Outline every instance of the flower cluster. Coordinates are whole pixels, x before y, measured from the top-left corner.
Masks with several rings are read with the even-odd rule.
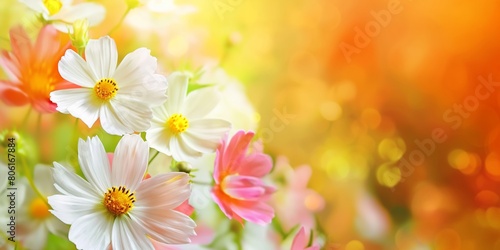
[[[275,214],[276,209],[285,205],[272,201],[276,191],[294,185],[289,182],[277,182],[277,175],[273,173],[273,158],[265,153],[255,133],[255,112],[242,92],[239,82],[227,82],[228,77],[216,77],[208,84],[202,82],[222,68],[215,67],[205,72],[175,68],[163,73],[167,68],[158,61],[151,49],[140,47],[127,54],[118,48],[124,42],[116,43],[112,33],[121,23],[105,35],[93,39],[88,30],[99,24],[106,16],[106,8],[96,3],[83,3],[72,5],[70,0],[19,0],[38,15],[41,26],[33,43],[27,28],[21,26],[13,27],[10,32],[11,51],[1,51],[0,66],[6,76],[0,82],[0,94],[6,106],[28,106],[27,114],[20,127],[14,121],[0,137],[2,141],[17,139],[19,156],[18,205],[28,208],[19,215],[19,236],[1,235],[0,248],[43,249],[186,249],[244,249],[264,243],[266,248],[317,249],[324,238],[315,231],[314,222],[299,230],[300,221],[286,230]],[[126,1],[128,8],[124,16],[133,9],[154,4],[137,1]],[[264,234],[261,242],[249,240],[256,230]],[[30,121],[32,108],[40,115],[35,126]],[[73,132],[57,129],[75,123]],[[241,103],[227,105],[236,95]],[[40,123],[42,112],[50,121]],[[8,166],[1,166],[0,171],[7,172]],[[0,205],[2,213],[6,205],[1,200]],[[7,183],[0,182],[3,192]],[[9,218],[1,215],[1,222]]]

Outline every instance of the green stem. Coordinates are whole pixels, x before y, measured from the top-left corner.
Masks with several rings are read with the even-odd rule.
[[[148,162],[148,165],[151,164],[152,161],[159,155],[159,151],[156,151],[156,152],[153,156]]]
[[[75,118],[75,122],[74,125],[71,139],[70,143],[73,144],[73,140],[74,142],[76,138],[77,140],[78,130],[78,118]]]
[[[241,225],[235,225],[236,229],[236,239],[237,249],[239,250],[243,250],[242,239],[242,230]]]
[[[41,127],[41,121],[42,115],[40,112],[38,115],[36,124],[37,128],[36,133],[38,137],[40,135]]]
[[[28,120],[30,113],[31,115],[32,107],[30,106],[27,112],[22,121],[22,126],[27,126],[28,122],[27,124],[27,121]]]
[[[42,199],[47,206],[49,206],[48,202],[47,197],[42,194],[36,186],[34,182],[33,176],[30,170],[26,161],[21,157],[21,164],[22,168],[25,173],[25,176],[28,181],[28,182],[31,187],[40,198],[42,198]]]
[[[228,57],[233,46],[229,44],[225,46],[225,49],[223,53],[219,62],[219,65],[221,68],[226,61]]]
[[[118,23],[108,32],[108,35],[110,35],[119,28],[119,27],[123,22],[125,18],[132,9],[133,8],[127,7],[127,9],[123,15],[120,19]]]
[[[191,180],[191,183],[200,185],[213,186],[213,184],[211,183],[202,182]]]

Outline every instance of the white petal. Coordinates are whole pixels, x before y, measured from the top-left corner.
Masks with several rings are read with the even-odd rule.
[[[99,110],[100,104],[93,92],[92,89],[84,88],[73,88],[71,89],[57,90],[50,93],[50,97],[51,101],[57,104],[56,110],[63,113],[69,113],[73,116],[82,120],[89,128],[93,126],[99,115]]]
[[[143,83],[146,76],[152,75],[156,70],[157,66],[157,62],[156,58],[150,55],[150,50],[145,48],[140,48],[126,55],[118,66],[113,77],[118,82],[120,87],[125,86],[131,85],[135,85]]]
[[[38,13],[44,13],[48,15],[49,13],[42,1],[38,0],[20,0],[18,1],[24,4],[28,7],[34,11]]]
[[[98,81],[99,80],[87,63],[74,51],[68,49],[65,54],[60,60],[58,64],[58,70],[61,76],[66,80],[73,83],[83,87],[93,88]]]
[[[22,237],[23,241],[23,246],[28,249],[43,249],[39,247],[41,246],[45,246],[45,244],[47,240],[48,232],[42,223],[38,225],[34,227],[36,228],[29,228],[29,233],[27,233],[25,237]]]
[[[220,100],[220,95],[215,88],[211,87],[208,87],[196,90],[189,93],[185,101],[184,110],[181,111],[190,119],[197,119],[202,118],[206,116],[216,107]]]
[[[136,191],[136,201],[134,205],[134,209],[148,209],[152,208],[165,209],[173,209],[189,198],[190,192],[191,192],[189,183],[189,175],[177,172],[171,172],[157,175],[141,182],[139,187]]]
[[[81,3],[65,8],[64,7],[57,13],[50,17],[51,20],[61,20],[67,23],[72,23],[79,19],[87,19],[89,23],[89,26],[94,26],[100,23],[104,18],[106,13],[106,9],[102,5],[95,3]]]
[[[78,197],[85,198],[91,200],[96,200],[104,194],[96,191],[90,184],[75,173],[69,171],[68,169],[56,162],[54,162],[53,175],[54,180],[56,189],[60,192],[67,195],[73,195]]]
[[[120,135],[133,133],[134,131],[130,128],[123,122],[121,116],[124,114],[120,114],[115,111],[113,107],[110,103],[106,103],[108,104],[103,105],[100,110],[100,119],[101,125],[105,131],[109,134],[114,135]]]
[[[147,130],[151,126],[152,113],[151,109],[145,104],[135,100],[127,99],[116,96],[117,97],[101,107],[100,116],[102,126],[104,130],[110,134],[121,135],[136,132],[142,132]]]
[[[219,137],[214,139],[208,140],[205,138],[201,137],[191,134],[186,132],[181,135],[182,139],[186,144],[188,146],[194,150],[203,153],[213,153],[218,146],[220,145],[220,140],[221,142],[222,135]]]
[[[52,21],[51,25],[57,30],[62,33],[71,34],[73,31],[73,26],[65,22],[61,21]]]
[[[45,196],[51,195],[56,193],[56,191],[54,185],[54,181],[52,173],[52,168],[49,166],[41,164],[36,164],[34,170],[34,176],[36,176],[36,178],[34,178],[34,183],[35,185],[41,193]]]
[[[217,119],[203,119],[201,120],[196,120],[191,122],[189,127],[181,136],[188,146],[200,152],[206,153],[210,153],[214,151],[218,146],[221,142],[222,137],[230,130],[231,124],[225,120]]]
[[[60,220],[56,218],[58,217],[52,216],[46,220],[45,223],[46,226],[49,231],[50,232],[60,237],[66,237],[67,233],[68,233],[69,229],[68,225],[65,224]]]
[[[112,77],[116,68],[117,60],[117,50],[116,45],[113,39],[108,36],[104,36],[96,40],[94,39],[90,39],[85,50],[86,59],[90,67],[99,80],[103,78],[108,78]]]
[[[6,165],[1,162],[0,163],[0,176],[7,176],[8,174],[8,169]],[[0,190],[5,190],[6,186],[7,188],[8,179],[6,178],[0,178]]]
[[[114,250],[138,249],[143,250],[154,249],[151,241],[147,238],[143,229],[128,217],[126,216],[120,216],[115,219],[113,226],[112,237],[112,245]]]
[[[78,157],[81,169],[83,173],[89,182],[93,186],[104,194],[111,186],[110,177],[110,170],[109,161],[105,150],[102,143],[96,135],[95,137],[89,138],[85,141],[79,138],[78,149]]]
[[[146,209],[144,210],[136,210],[129,216],[139,225],[145,230],[149,237],[157,241],[167,244],[185,244],[190,243],[190,237],[196,235],[194,229],[196,225],[190,217],[177,211],[172,210]]]
[[[153,114],[153,121],[156,121],[163,124],[168,120],[170,115],[169,114],[166,108],[166,105],[162,105],[157,107],[152,108]]]
[[[170,142],[169,147],[170,145],[170,150],[172,153],[172,157],[177,161],[182,161],[191,162],[195,159],[202,156],[202,153],[195,150],[187,145],[185,141],[184,142],[180,136],[172,136]]]
[[[113,219],[112,215],[107,211],[101,211],[83,216],[76,220],[71,226],[68,237],[75,244],[78,249],[107,249],[109,245],[111,240],[111,236]]]
[[[53,210],[50,210],[58,219],[67,224],[73,224],[77,220],[83,216],[99,211],[98,206],[100,201],[92,200],[85,198],[67,195],[53,195],[48,197],[48,202]]]
[[[156,74],[151,74],[153,75],[148,75],[143,78],[142,82],[137,82],[136,84],[124,86],[119,88],[120,95],[125,95],[136,100],[143,102],[143,104],[153,107],[163,104],[167,99],[166,91],[167,89],[167,84],[166,80],[163,76]],[[118,82],[119,86],[122,82]]]
[[[179,113],[183,107],[185,98],[187,93],[188,81],[189,80],[188,75],[180,72],[175,72],[171,74],[167,77],[168,85],[168,89],[167,93],[168,98],[166,104],[166,108],[169,114]]]
[[[146,139],[151,147],[165,154],[170,156],[171,152],[169,148],[169,143],[173,135],[168,131],[170,130],[163,128],[165,127],[157,127],[157,126],[149,129],[146,133]],[[153,121],[152,126],[155,126]]]
[[[146,171],[149,154],[149,148],[147,143],[143,141],[139,135],[125,135],[119,142],[114,153],[111,177],[112,177],[111,182],[113,186],[117,186],[124,185],[132,191],[136,189],[143,178]]]
[[[227,121],[220,119],[201,119],[197,120],[190,120],[189,127],[186,131],[190,130],[190,133],[195,134],[199,136],[203,136],[205,138],[216,138],[228,131],[231,127],[231,124]]]

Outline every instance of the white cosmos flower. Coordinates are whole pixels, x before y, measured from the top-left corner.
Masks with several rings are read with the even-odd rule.
[[[51,196],[47,199],[54,210],[50,211],[63,222],[71,225],[68,238],[74,243],[78,249],[107,249],[111,245],[113,249],[154,249],[150,239],[167,244],[183,244],[191,242],[189,237],[195,235],[194,229],[195,225],[194,221],[186,215],[173,209],[189,198],[190,192],[189,177],[186,173],[173,172],[162,174],[143,180],[146,171],[149,149],[147,143],[142,140],[139,135],[124,135],[116,147],[111,167],[103,146],[98,137],[89,138],[86,142],[80,139],[78,146],[78,158],[85,180],[56,162],[54,170],[55,187],[61,194]]]
[[[89,26],[94,26],[100,23],[105,17],[106,10],[102,5],[95,3],[89,3],[89,2],[72,5],[72,0],[19,0],[19,2],[23,3],[28,7],[34,11],[41,14],[43,19],[52,23],[56,28],[62,32],[66,32],[71,31],[71,24],[79,19],[87,19],[89,23]]]
[[[230,130],[231,124],[227,121],[221,119],[205,118],[217,105],[220,98],[218,93],[213,87],[208,87],[192,91],[187,96],[188,77],[185,73],[175,72],[168,77],[169,87],[167,92],[168,98],[164,105],[153,109],[153,118],[150,129],[146,133],[146,138],[151,147],[163,153],[173,157],[177,161],[184,161],[189,162],[200,156],[204,153],[210,153],[215,151],[223,135]]]
[[[54,91],[50,93],[50,100],[57,104],[57,110],[63,113],[69,113],[73,116],[81,119],[90,128],[99,117],[103,128],[107,133],[119,135],[136,132],[142,132],[149,128],[152,117],[151,107],[163,103],[166,98],[165,94],[167,86],[166,78],[156,73],[157,65],[156,58],[151,56],[149,50],[145,48],[140,48],[128,54],[117,67],[117,50],[114,40],[107,36],[97,40],[91,39],[88,43],[85,52],[86,62],[74,50],[67,50],[65,54],[61,59],[58,66],[59,72],[64,79],[82,87]]]
[[[62,223],[62,222],[49,212],[49,208],[47,204],[46,197],[56,193],[51,171],[51,167],[39,164],[35,166],[34,173],[34,183],[43,198],[38,195],[32,188],[26,188],[25,197],[25,205],[26,209],[20,211],[18,231],[19,236],[25,248],[35,250],[40,249],[44,249],[49,232],[64,238],[68,231],[68,226]],[[28,186],[27,181],[25,186]]]

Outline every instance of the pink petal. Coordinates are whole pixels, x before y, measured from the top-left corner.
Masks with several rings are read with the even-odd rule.
[[[35,63],[40,64],[47,63],[47,60],[50,60],[50,65],[57,63],[61,58],[64,54],[66,50],[70,48],[71,42],[65,37],[68,37],[59,32],[51,25],[46,25],[41,29],[39,33],[34,47],[37,53],[35,53]]]
[[[10,106],[21,106],[26,104],[30,101],[29,100],[26,94],[20,90],[16,88],[5,85],[14,85],[7,82],[1,81],[0,82],[0,97],[3,102]]]
[[[253,131],[245,133],[244,131],[238,131],[231,139],[224,153],[222,161],[224,168],[230,173],[235,173],[234,170],[240,163],[241,159],[245,156],[250,142],[254,135]]]
[[[242,218],[246,220],[257,224],[264,225],[270,223],[274,216],[274,209],[268,205],[263,202],[249,201],[240,201],[240,202],[232,204],[231,208],[234,212],[236,214]]]
[[[213,190],[212,191],[212,197],[214,201],[219,207],[224,214],[230,219],[234,218],[233,217],[233,213],[230,207],[230,204],[227,199],[228,199],[227,195],[223,192],[221,191],[219,186],[215,186]]]
[[[225,169],[225,167],[223,163],[223,158],[224,151],[226,147],[227,141],[227,136],[226,134],[221,141],[221,143],[217,149],[215,158],[214,163],[214,168],[213,177],[217,185],[218,184],[219,184],[223,177],[222,175],[221,177],[221,173],[223,173]]]
[[[112,165],[113,161],[114,153],[107,153],[107,155],[109,162],[110,166],[113,166]],[[110,171],[112,168],[113,167],[111,167]]]
[[[194,207],[193,207],[189,204],[189,200],[187,199],[180,205],[173,210],[175,210],[187,215],[188,216],[190,216],[194,211]]]
[[[224,192],[233,198],[240,200],[257,200],[263,198],[269,192],[275,191],[273,188],[267,188],[263,182],[259,179],[255,177],[230,175],[225,178],[222,185]]]
[[[291,250],[304,250],[304,249],[307,245],[308,242],[307,241],[305,232],[304,227],[301,227],[299,231],[294,238],[291,248]]]
[[[263,177],[271,171],[272,167],[272,162],[271,158],[267,155],[260,153],[256,153],[249,155],[243,159],[240,164],[237,168],[237,172],[241,175],[244,175],[258,177]]]
[[[312,173],[312,172],[311,168],[307,165],[304,165],[297,167],[294,172],[293,180],[291,180],[291,186],[294,188],[300,189],[304,189],[306,188]]]
[[[190,176],[184,173],[172,172],[168,173],[160,174],[149,179],[143,180],[136,191],[136,198],[135,208],[150,208],[161,207],[167,209],[173,209],[177,207],[189,198],[191,192],[189,184]]]
[[[19,65],[23,66],[26,65],[30,65],[30,61],[31,57],[30,54],[33,48],[33,47],[30,40],[28,35],[25,30],[21,27],[20,26],[11,29],[10,32],[11,43],[12,51],[15,56],[19,61]]]

